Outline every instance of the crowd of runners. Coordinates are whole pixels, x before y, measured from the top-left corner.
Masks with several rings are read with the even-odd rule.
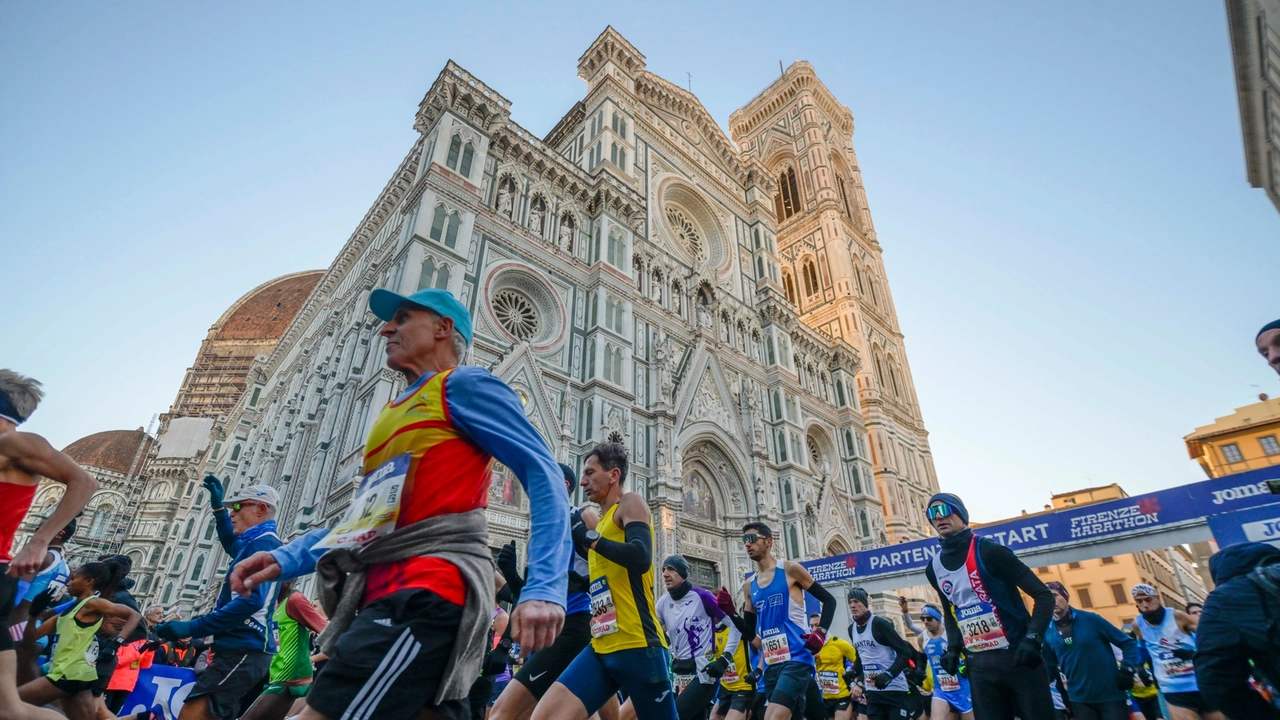
[[[0,607],[9,619],[0,638],[0,719],[153,717],[152,710],[121,708],[143,669],[159,664],[192,668],[196,677],[181,709],[181,720],[348,720],[432,718],[455,720],[784,720],[992,719],[1255,718],[1274,716],[1280,630],[1280,549],[1252,543],[1226,547],[1210,564],[1217,587],[1203,608],[1168,609],[1154,588],[1139,583],[1131,591],[1140,616],[1125,629],[1071,605],[1071,592],[1059,583],[1044,584],[1008,548],[972,533],[965,504],[953,494],[937,493],[924,509],[942,545],[925,572],[940,601],[912,613],[900,597],[901,620],[873,613],[873,599],[859,586],[843,592],[851,622],[831,633],[840,601],[799,563],[775,559],[773,529],[763,521],[745,523],[740,540],[754,570],[741,587],[696,588],[680,554],[657,561],[650,505],[627,487],[628,459],[623,446],[604,442],[586,453],[581,474],[558,462],[527,419],[515,392],[483,368],[458,365],[472,339],[470,315],[448,291],[426,289],[407,297],[374,290],[369,307],[383,322],[388,367],[403,374],[408,386],[382,410],[368,434],[363,479],[344,521],[284,543],[275,531],[279,494],[268,485],[249,485],[230,496],[215,476],[203,481],[230,564],[213,611],[187,620],[153,606],[142,612],[131,594],[130,559],[114,554],[69,569],[62,550],[97,482],[38,435],[16,431],[42,398],[39,382],[0,370]],[[493,460],[512,470],[530,496],[530,533],[524,551],[513,542],[491,556],[484,507]],[[59,503],[15,556],[8,553],[41,477],[66,486]],[[1279,320],[1258,333],[1258,350],[1280,371]],[[294,591],[296,579],[314,574],[315,602]],[[588,507],[570,507],[574,486],[584,488]]]

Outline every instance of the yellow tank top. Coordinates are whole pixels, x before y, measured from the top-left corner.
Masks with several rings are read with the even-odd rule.
[[[98,678],[96,667],[99,649],[96,633],[102,624],[102,617],[87,627],[80,625],[75,616],[93,596],[83,599],[70,610],[59,616],[56,621],[56,638],[50,668],[47,676],[50,681],[64,679],[76,681],[92,681]]]
[[[845,661],[856,662],[857,657],[855,648],[843,638],[831,637],[815,657],[815,664],[820,686],[824,699],[839,699],[849,696],[850,691],[843,677],[845,670]]]
[[[653,646],[668,647],[655,611],[654,592],[655,584],[652,564],[642,573],[635,573],[603,557],[593,550],[589,553],[592,647],[597,654],[606,654],[624,650]],[[612,520],[619,504],[615,504],[604,513],[596,526],[601,538],[625,543],[625,531]],[[651,525],[649,529],[651,545],[653,537]]]
[[[750,671],[746,648],[749,642],[744,639],[739,642],[733,658],[733,663],[721,677],[720,681],[725,690],[733,692],[752,690],[753,686],[745,680]],[[715,657],[718,657],[724,653],[727,643],[729,628],[722,628],[717,631],[716,640]]]

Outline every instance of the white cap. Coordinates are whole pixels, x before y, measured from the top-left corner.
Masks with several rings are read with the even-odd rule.
[[[1151,585],[1144,583],[1139,583],[1132,587],[1131,593],[1135,599],[1140,595],[1154,596],[1158,598],[1158,592]]]
[[[259,502],[278,509],[280,501],[280,495],[276,489],[268,485],[251,485],[242,489],[232,497],[224,500],[224,506],[228,506],[233,503],[240,502]]]

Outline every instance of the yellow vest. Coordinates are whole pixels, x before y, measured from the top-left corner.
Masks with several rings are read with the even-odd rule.
[[[652,563],[643,573],[636,573],[606,559],[592,549],[588,556],[590,578],[592,647],[597,654],[606,654],[623,650],[656,646],[666,648],[667,644],[655,611],[654,591],[655,585]],[[625,543],[625,531],[612,520],[619,504],[615,504],[606,511],[597,524],[597,529],[602,539]],[[649,530],[652,546],[652,526]]]
[[[815,665],[824,699],[837,699],[848,697],[850,692],[844,677],[846,659],[850,662],[856,662],[857,656],[856,651],[851,644],[842,638],[830,637],[815,658]]]

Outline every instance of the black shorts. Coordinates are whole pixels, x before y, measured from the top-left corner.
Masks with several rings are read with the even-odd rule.
[[[265,652],[239,649],[215,649],[213,661],[204,671],[198,674],[196,682],[188,697],[188,701],[200,697],[208,697],[211,715],[224,720],[231,720],[238,712],[241,698],[258,686],[268,673],[272,655]]]
[[[1173,706],[1191,709],[1201,714],[1212,711],[1204,702],[1198,690],[1189,692],[1184,692],[1162,693],[1167,704]]]
[[[837,711],[848,709],[851,704],[851,697],[847,697],[832,699],[824,699],[824,704],[827,718],[833,717]]]
[[[14,650],[14,643],[9,633],[10,621],[10,615],[13,609],[17,605],[18,579],[7,574],[8,563],[1,563],[0,568],[0,622],[0,648],[0,652]]]
[[[722,685],[714,714],[721,717],[726,716],[730,710],[746,713],[750,711],[756,701],[757,692],[753,689],[736,691],[725,690]]]
[[[465,698],[436,705],[434,699],[448,665],[464,609],[427,590],[405,589],[375,600],[367,605],[358,613],[348,630],[340,636],[330,659],[315,679],[307,697],[308,707],[330,718],[351,718],[355,720],[411,720],[425,708],[454,720],[469,720],[469,704]]]
[[[97,680],[92,683],[92,693],[96,698],[104,695],[117,667],[118,657],[115,648],[108,645],[112,639],[99,634],[98,641],[100,649],[96,664]]]
[[[589,645],[591,640],[590,623],[590,611],[584,611],[567,615],[561,632],[550,646],[531,655],[513,678],[524,686],[536,699],[540,699],[581,651]]]
[[[58,680],[51,680],[50,682],[55,688],[69,696],[72,696],[84,691],[90,690],[96,681],[70,680],[63,677]]]
[[[869,720],[900,720],[915,716],[910,713],[908,692],[902,691],[869,691],[865,693],[866,703],[866,708],[865,712]]]

